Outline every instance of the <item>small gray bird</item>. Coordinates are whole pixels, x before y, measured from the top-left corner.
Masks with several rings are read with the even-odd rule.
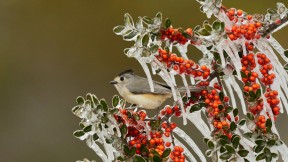
[[[171,87],[164,83],[153,81],[154,88],[154,92],[150,92],[150,87],[147,78],[141,77],[134,74],[133,70],[129,69],[122,72],[116,77],[115,77],[113,81],[109,82],[114,85],[119,93],[127,102],[138,105],[140,107],[147,109],[155,109],[162,105],[162,103],[172,96]],[[200,91],[205,89],[206,88],[198,87],[193,87],[189,89],[192,92],[200,92]],[[183,92],[187,92],[186,91],[185,87],[180,87],[179,90]]]

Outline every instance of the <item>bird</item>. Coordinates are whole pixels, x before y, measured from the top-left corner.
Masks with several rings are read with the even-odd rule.
[[[146,109],[156,109],[160,107],[167,99],[172,97],[172,94],[171,87],[164,83],[153,81],[154,88],[154,92],[151,92],[149,84],[148,79],[134,74],[134,71],[131,69],[127,69],[129,70],[122,71],[118,76],[113,79],[115,80],[110,81],[110,84],[113,84],[117,90],[120,95],[128,102],[132,104],[135,104],[140,107]],[[189,92],[201,92],[199,91],[206,89],[203,87],[191,87]],[[186,92],[186,91],[185,87],[179,87],[178,89],[182,91],[182,92]]]

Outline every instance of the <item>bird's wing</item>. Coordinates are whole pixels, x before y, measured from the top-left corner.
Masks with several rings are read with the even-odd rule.
[[[137,82],[131,82],[131,83],[127,85],[127,87],[131,93],[136,94],[167,94],[171,93],[171,89],[167,84],[154,81],[153,82],[154,88],[154,92],[151,92],[148,80],[147,78],[139,77],[140,76],[135,76],[137,80]]]

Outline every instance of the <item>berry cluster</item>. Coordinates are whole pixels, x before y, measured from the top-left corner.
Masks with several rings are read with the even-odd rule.
[[[162,116],[166,116],[165,115],[169,117],[170,116],[174,115],[178,117],[181,115],[181,111],[178,105],[173,106],[172,108],[168,105],[162,110],[160,111],[162,112],[160,112]]]
[[[266,125],[265,127],[266,120],[264,116],[262,115],[261,115],[255,120],[257,120],[256,123],[257,127],[259,128],[264,132],[266,132]]]
[[[154,133],[152,132],[150,133],[151,139],[149,141],[149,145],[150,143],[149,148],[151,150],[156,150],[161,157],[165,149],[165,143],[166,143],[168,142],[166,142],[162,139],[163,133],[158,131]],[[155,155],[151,154],[148,156],[152,157]],[[171,146],[171,144],[169,141],[170,144]],[[170,145],[168,144],[166,144],[168,145]]]
[[[267,102],[271,108],[275,116],[279,115],[280,112],[279,111],[280,109],[278,105],[279,105],[280,101],[278,97],[278,93],[276,90],[272,90],[270,87],[271,84],[273,84],[275,77],[276,77],[274,73],[270,73],[270,72],[273,68],[273,65],[269,62],[271,62],[269,58],[264,54],[262,53],[258,53],[257,55],[258,63],[260,66],[260,71],[262,75],[262,76],[260,79],[260,81],[265,85],[269,87],[266,89],[266,93],[264,94],[266,98]]]
[[[172,122],[171,123],[163,122],[162,125],[162,127],[164,130],[165,131],[164,134],[166,137],[169,137],[171,133],[172,130],[173,132],[173,128],[174,130],[177,126],[177,124]]]
[[[212,89],[209,93],[207,90],[203,90],[201,93],[203,99],[204,97],[204,101],[206,105],[206,111],[210,118],[213,118],[212,123],[215,128],[215,135],[217,134],[221,134],[225,135],[229,138],[233,137],[232,136],[232,134],[230,130],[230,124],[231,118],[229,114],[227,113],[227,109],[230,108],[229,105],[229,97],[227,96],[223,96],[223,98],[220,98],[218,91],[216,89]],[[214,88],[215,86],[217,87],[221,90],[221,86],[216,84],[214,84]]]
[[[203,79],[207,79],[208,78],[210,74],[210,70],[207,66],[203,65],[200,68],[194,61],[182,58],[183,57],[178,57],[177,55],[162,49],[159,49],[158,51],[159,53],[160,54],[155,57],[161,62],[167,63],[166,64],[167,68],[173,69],[173,70],[178,72],[180,74],[185,73],[186,75],[190,75],[194,77],[203,77]]]
[[[184,32],[181,32],[181,30],[172,28],[173,27],[168,27],[170,28],[162,29],[160,31],[161,35],[161,39],[163,40],[167,38],[168,40],[169,38],[170,42],[176,42],[180,44],[184,44],[189,40],[184,35],[185,32],[185,35],[187,35],[191,37],[193,34],[193,32],[191,28],[189,28]]]
[[[185,156],[183,154],[184,150],[183,148],[179,146],[175,146],[173,150],[170,154],[170,158],[174,161],[172,162],[184,162],[185,160]]]
[[[252,51],[254,48],[253,43],[249,43],[248,40],[258,39],[261,37],[259,33],[258,35],[259,28],[262,27],[262,24],[263,23],[254,21],[252,16],[250,15],[245,15],[242,10],[237,10],[233,8],[230,8],[226,13],[226,14],[231,21],[232,22],[234,23],[231,30],[226,30],[228,37],[233,41],[243,37],[248,41],[246,42],[245,43],[247,50]]]

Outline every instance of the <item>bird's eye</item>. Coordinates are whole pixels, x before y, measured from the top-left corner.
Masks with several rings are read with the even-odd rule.
[[[120,80],[123,81],[124,79],[124,77],[120,77]]]

